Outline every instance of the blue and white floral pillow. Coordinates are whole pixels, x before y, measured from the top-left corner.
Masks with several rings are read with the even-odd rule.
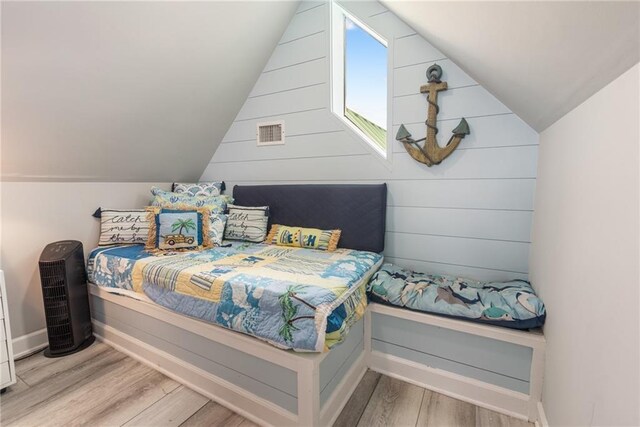
[[[227,208],[227,204],[233,203],[233,198],[227,195],[207,196],[192,196],[186,193],[178,193],[166,191],[154,186],[151,191],[154,196],[151,206],[159,206],[165,208],[178,209],[195,208],[199,208],[203,207],[208,209],[213,213],[224,213]]]
[[[225,228],[227,221],[227,214],[210,214],[210,224],[209,235],[211,243],[216,246],[221,246],[223,241]]]
[[[183,193],[188,194],[191,196],[213,196],[220,195],[224,189],[224,182],[220,181],[221,182],[210,182],[188,183],[174,183],[172,188],[173,192],[178,193]]]

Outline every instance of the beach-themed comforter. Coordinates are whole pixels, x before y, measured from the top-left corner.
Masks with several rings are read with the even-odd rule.
[[[152,256],[140,246],[125,246],[95,249],[90,255],[88,272],[90,282],[102,287],[144,294],[153,301],[171,310],[260,338],[278,347],[303,351],[324,351],[344,340],[350,326],[362,316],[366,307],[366,283],[382,262],[382,256],[376,253],[342,249],[331,252],[299,248],[249,243],[235,243],[229,247],[219,247],[203,251]]]
[[[384,264],[372,278],[368,287],[368,292],[372,301],[398,306],[420,311],[518,329],[528,329],[543,326],[547,312],[543,303],[536,295],[528,281],[516,280],[505,282],[480,282],[452,277],[420,273],[405,270],[391,264]]]

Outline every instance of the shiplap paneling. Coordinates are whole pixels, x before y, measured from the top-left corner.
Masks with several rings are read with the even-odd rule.
[[[326,2],[322,0],[304,0],[306,1],[302,1],[297,11],[296,10],[296,14],[299,14],[304,12],[310,9],[323,6]]]
[[[527,145],[538,145],[538,134],[527,126],[523,126],[522,120],[514,114],[505,114],[502,115],[478,117],[466,119],[472,132],[464,138],[456,150],[462,150],[480,148]],[[452,131],[460,122],[456,120],[437,121],[439,145],[444,145],[452,135]],[[424,137],[426,133],[426,125],[422,123],[405,124],[406,129],[410,132],[415,139]],[[394,141],[392,145],[394,152],[405,152],[405,148],[400,142]],[[392,134],[396,135],[400,125],[394,125]]]
[[[364,155],[368,153],[365,146],[358,144],[349,144],[350,140],[344,132],[321,133],[286,137],[286,145],[278,145],[270,147],[266,150],[255,150],[256,144],[255,137],[253,140],[226,144],[221,144],[219,151],[219,162],[242,162],[258,160],[276,160],[284,158],[291,159],[351,155]]]
[[[423,353],[435,354],[439,357],[467,365],[473,365],[481,369],[529,382],[532,357],[532,349],[527,347],[503,341],[495,340],[471,334],[419,323],[408,320],[376,313],[372,313],[372,338],[378,340],[397,345],[412,348]],[[426,339],[415,340],[415,336],[424,336]],[[464,350],[468,348],[474,348],[473,354]]]
[[[338,3],[350,13],[357,17],[359,20],[365,21],[372,16],[376,16],[380,14],[389,12],[387,8],[380,3],[376,1],[339,1]]]
[[[394,96],[399,97],[399,96],[414,95],[418,86],[425,84],[426,78],[426,70],[432,65],[437,64],[441,66],[443,70],[441,80],[446,81],[449,89],[457,88],[467,86],[477,85],[477,83],[461,69],[450,60],[445,60],[435,61],[425,64],[420,64],[403,67],[394,71]]]
[[[203,180],[224,179],[230,191],[234,184],[341,183],[367,183],[386,182],[389,188],[386,256],[388,261],[420,270],[491,280],[527,278],[530,230],[537,163],[538,135],[500,102],[445,56],[379,3],[375,2],[340,2],[344,8],[387,40],[389,47],[392,116],[394,125],[388,138],[393,155],[385,162],[332,113],[330,104],[329,7],[315,2],[302,2],[251,94],[202,176]],[[416,138],[424,137],[427,102],[419,87],[427,82],[426,69],[435,62],[443,67],[443,77],[452,89],[439,93],[439,143],[444,145],[462,116],[468,119],[471,131],[457,151],[440,165],[429,168],[414,161],[392,137],[402,122]],[[286,145],[274,147],[255,147],[255,122],[277,119],[285,120]]]
[[[404,233],[386,232],[385,253],[391,257],[414,259],[421,259],[444,263],[464,265],[474,267],[482,267],[525,274],[528,270],[529,243],[443,236]]]
[[[377,32],[383,34],[393,34],[396,38],[409,36],[410,35],[415,34],[414,30],[399,20],[391,20],[384,14],[391,13],[390,10],[386,12],[380,13],[370,16],[366,21],[369,26]]]
[[[311,34],[317,33],[325,30],[328,17],[328,5],[326,3],[319,7],[305,8],[302,12],[299,8],[295,16],[291,21],[284,33],[280,41],[280,44],[285,43],[305,37]]]
[[[348,12],[366,24],[371,29],[388,41],[395,38],[402,37],[415,33],[411,28],[402,21],[398,19],[391,19],[384,15],[392,13],[377,1],[339,1],[338,3]]]
[[[341,345],[334,347],[327,357],[320,363],[319,382],[320,389],[323,391],[336,375],[349,356],[356,348],[361,347],[364,334],[364,320],[362,319],[350,327],[347,338]]]
[[[484,150],[468,150],[454,152],[447,160],[448,169],[430,168],[414,160],[406,153],[396,153],[393,160],[394,164],[393,170],[386,168],[369,154],[349,155],[334,154],[326,157],[312,157],[298,158],[288,153],[278,160],[260,161],[246,160],[245,167],[238,167],[237,162],[246,159],[240,157],[231,163],[216,160],[216,170],[229,181],[270,179],[275,180],[321,180],[329,176],[336,180],[361,180],[461,179],[530,178],[535,177],[537,165],[536,161],[537,146],[492,148]],[[289,145],[285,145],[285,150],[289,149]],[[274,147],[265,147],[265,151],[269,149]]]
[[[438,120],[456,120],[462,117],[476,117],[510,113],[510,110],[483,88],[479,86],[469,86],[438,92],[438,104],[440,108],[438,115]],[[393,116],[395,125],[403,123],[425,123],[427,103],[425,95],[418,93],[411,95],[402,96],[393,98]]]
[[[196,366],[234,384],[239,386],[294,413],[297,411],[297,386],[296,373],[194,334],[186,334],[168,323],[159,324],[154,319],[96,297],[92,295],[92,316],[98,321],[111,326],[129,335]]]
[[[442,275],[487,281],[505,281],[517,279],[523,280],[527,280],[528,275],[524,273],[518,273],[487,268],[482,268],[450,263],[446,263],[430,261],[426,261],[410,258],[411,259],[393,257],[386,255],[385,262],[389,262],[405,268],[417,271],[436,272]]]
[[[324,83],[328,81],[324,68],[328,67],[326,58],[322,58],[308,62],[303,63],[296,67],[287,67],[278,69],[268,73],[262,73],[251,92],[249,97],[263,96],[268,94],[310,86],[317,84]]]
[[[388,195],[387,200],[388,212],[397,207],[423,207],[453,209],[499,210],[533,211],[533,196],[535,189],[535,179],[512,179],[508,180],[500,179],[475,179],[473,180],[404,180],[388,181]],[[231,192],[234,185],[262,185],[269,184],[274,185],[290,183],[292,180],[226,180],[227,187]],[[382,183],[382,180],[326,180],[296,180],[301,183],[334,184],[338,182],[349,184],[359,184]],[[213,175],[216,164],[211,163],[209,173]]]
[[[398,38],[395,40],[393,56],[395,68],[403,67],[416,64],[425,64],[429,62],[446,59],[445,55],[425,40],[420,35],[416,34],[411,36]]]
[[[406,347],[382,341],[376,339],[372,339],[372,349],[379,352],[392,355],[437,369],[440,369],[460,375],[468,377],[523,393],[527,393],[529,388],[529,383],[525,381],[520,380],[478,368],[472,365],[467,365],[438,356],[416,350],[410,347]]]
[[[462,209],[423,208],[413,207],[395,207],[389,210],[387,217],[387,231],[391,232],[435,235],[511,241],[530,242],[528,227],[532,220],[532,212],[520,211],[485,210]]]
[[[392,207],[427,207],[500,210],[533,210],[533,200],[535,189],[535,179],[472,179],[470,180],[404,180],[388,182],[388,204]]]
[[[286,137],[312,134],[325,133],[343,130],[338,121],[338,119],[327,113],[325,108],[314,109],[264,117],[262,120],[266,121],[280,119],[284,120],[286,125],[285,130]],[[256,120],[236,120],[228,131],[222,144],[243,141],[256,141]]]
[[[278,92],[265,96],[248,98],[238,114],[237,120],[243,120],[259,118],[276,114],[284,114],[302,110],[307,110],[324,107],[326,103],[325,99],[328,95],[328,84],[320,84],[302,88]]]
[[[321,58],[326,57],[327,51],[327,31],[317,33],[313,33],[306,37],[292,41],[288,43],[278,45],[274,51],[265,68],[263,73],[273,72],[275,70],[290,66],[292,66],[311,61]]]

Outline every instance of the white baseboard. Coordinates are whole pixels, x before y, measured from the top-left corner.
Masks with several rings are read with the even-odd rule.
[[[19,359],[34,353],[48,346],[48,337],[46,328],[18,337],[12,339],[12,344],[13,348],[14,360]]]
[[[97,339],[104,342],[117,350],[183,384],[195,391],[215,401],[250,420],[260,425],[292,426],[297,424],[297,416],[281,408],[274,404],[188,363],[105,324],[93,319],[93,331]]]
[[[529,396],[524,394],[439,369],[416,363],[412,361],[376,351],[372,351],[370,358],[370,369],[391,377],[423,387],[441,394],[520,419],[528,420]]]
[[[535,424],[539,427],[549,427],[549,425],[544,408],[542,402],[538,402],[537,405],[537,412],[538,418]]]

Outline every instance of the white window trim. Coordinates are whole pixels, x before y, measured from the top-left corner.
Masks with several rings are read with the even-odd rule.
[[[389,140],[389,136],[392,131],[392,122],[390,118],[391,107],[390,90],[391,63],[389,55],[390,49],[390,43],[368,25],[350,13],[334,1],[330,2],[330,68],[331,109],[334,115],[358,137],[364,145],[376,153],[378,157],[390,163],[392,155],[392,145]],[[350,19],[387,48],[387,136],[386,151],[380,148],[362,131],[344,115],[345,107],[344,67],[345,61],[345,40],[344,17]]]

